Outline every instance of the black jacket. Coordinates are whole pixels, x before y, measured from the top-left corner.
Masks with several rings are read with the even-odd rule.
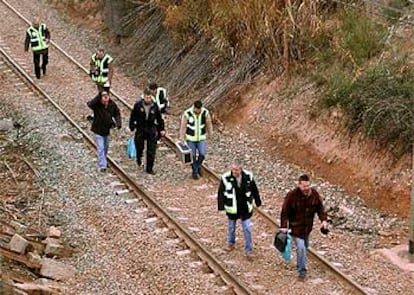
[[[136,130],[136,134],[143,134],[143,133],[152,135],[157,134],[157,131],[164,131],[164,121],[159,110],[158,106],[152,102],[149,112],[148,118],[147,120],[144,105],[144,101],[143,99],[136,102],[134,106],[130,116],[129,127],[131,131]]]
[[[254,199],[257,208],[261,206],[261,201],[258,189],[254,180],[244,171],[242,171],[241,183],[240,188],[237,184],[237,180],[232,173],[227,173],[223,175],[230,184],[231,182],[232,189],[234,189],[236,194],[237,210],[237,214],[231,214],[227,213],[228,217],[233,220],[240,218],[243,220],[250,218],[252,216],[252,212],[248,212],[247,200],[251,201]],[[218,192],[218,210],[220,211],[225,209],[224,206],[227,205],[232,205],[225,202],[232,202],[224,195],[225,191],[229,191],[225,186],[222,178],[221,180]],[[245,194],[250,191],[250,197],[248,198]]]
[[[103,136],[108,136],[110,133],[110,129],[116,127],[119,129],[122,127],[120,111],[116,104],[110,98],[108,105],[106,106],[101,103],[101,95],[99,94],[87,103],[88,107],[92,109],[94,113],[94,116],[91,129],[93,133]]]

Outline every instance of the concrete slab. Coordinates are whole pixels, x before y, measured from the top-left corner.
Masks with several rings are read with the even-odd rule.
[[[414,272],[414,255],[409,255],[408,250],[408,245],[399,245],[395,247],[390,249],[380,249],[375,251],[378,252],[385,256],[388,259],[395,265],[401,269],[406,271],[413,272]]]

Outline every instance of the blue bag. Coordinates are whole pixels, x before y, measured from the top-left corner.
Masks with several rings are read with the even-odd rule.
[[[127,157],[131,159],[136,157],[136,149],[134,139],[135,138],[131,137],[128,139],[127,146]]]
[[[291,235],[288,232],[287,235],[287,241],[286,246],[284,250],[285,251],[280,251],[280,254],[285,261],[286,263],[290,263],[291,259],[291,255],[292,239]]]

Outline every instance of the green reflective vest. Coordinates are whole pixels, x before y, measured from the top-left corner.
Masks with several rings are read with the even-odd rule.
[[[194,107],[191,107],[184,112],[184,115],[187,122],[186,135],[186,141],[197,142],[206,140],[207,134],[207,128],[206,124],[207,120],[207,116],[209,116],[209,112],[206,108],[202,107],[201,112],[198,116],[193,111]]]
[[[96,82],[100,84],[104,84],[108,81],[109,67],[109,62],[110,64],[113,60],[113,59],[110,55],[106,54],[105,55],[101,60],[96,57],[96,53],[92,56],[92,60],[95,65],[95,67],[97,74],[93,73],[92,73],[91,77],[94,82]]]
[[[30,39],[30,46],[32,51],[34,52],[42,50],[48,48],[48,44],[46,42],[46,26],[45,24],[41,24],[38,29],[37,29],[32,26],[30,26],[27,30],[28,35],[29,33]]]
[[[221,179],[225,187],[224,192],[225,199],[224,206],[226,213],[231,214],[237,214],[237,203],[236,192],[232,181],[234,177],[230,170],[222,175]],[[251,195],[251,191],[245,191],[247,201],[248,211],[250,214],[253,210],[253,199]],[[248,176],[250,181],[254,180],[253,179],[253,173],[244,169],[243,172]]]

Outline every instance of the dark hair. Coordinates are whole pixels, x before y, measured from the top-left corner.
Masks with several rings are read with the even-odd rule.
[[[198,109],[201,109],[203,105],[202,101],[200,100],[198,100],[194,102],[194,107]]]
[[[152,93],[149,88],[145,88],[143,94],[146,95],[152,95]]]
[[[105,93],[109,96],[109,92],[105,90],[101,91],[98,93],[99,98],[102,98],[104,92]]]
[[[157,83],[155,82],[151,82],[148,87],[150,90],[156,90],[158,87]]]
[[[308,175],[304,174],[300,176],[298,180],[299,182],[304,181],[310,181],[310,179]]]

